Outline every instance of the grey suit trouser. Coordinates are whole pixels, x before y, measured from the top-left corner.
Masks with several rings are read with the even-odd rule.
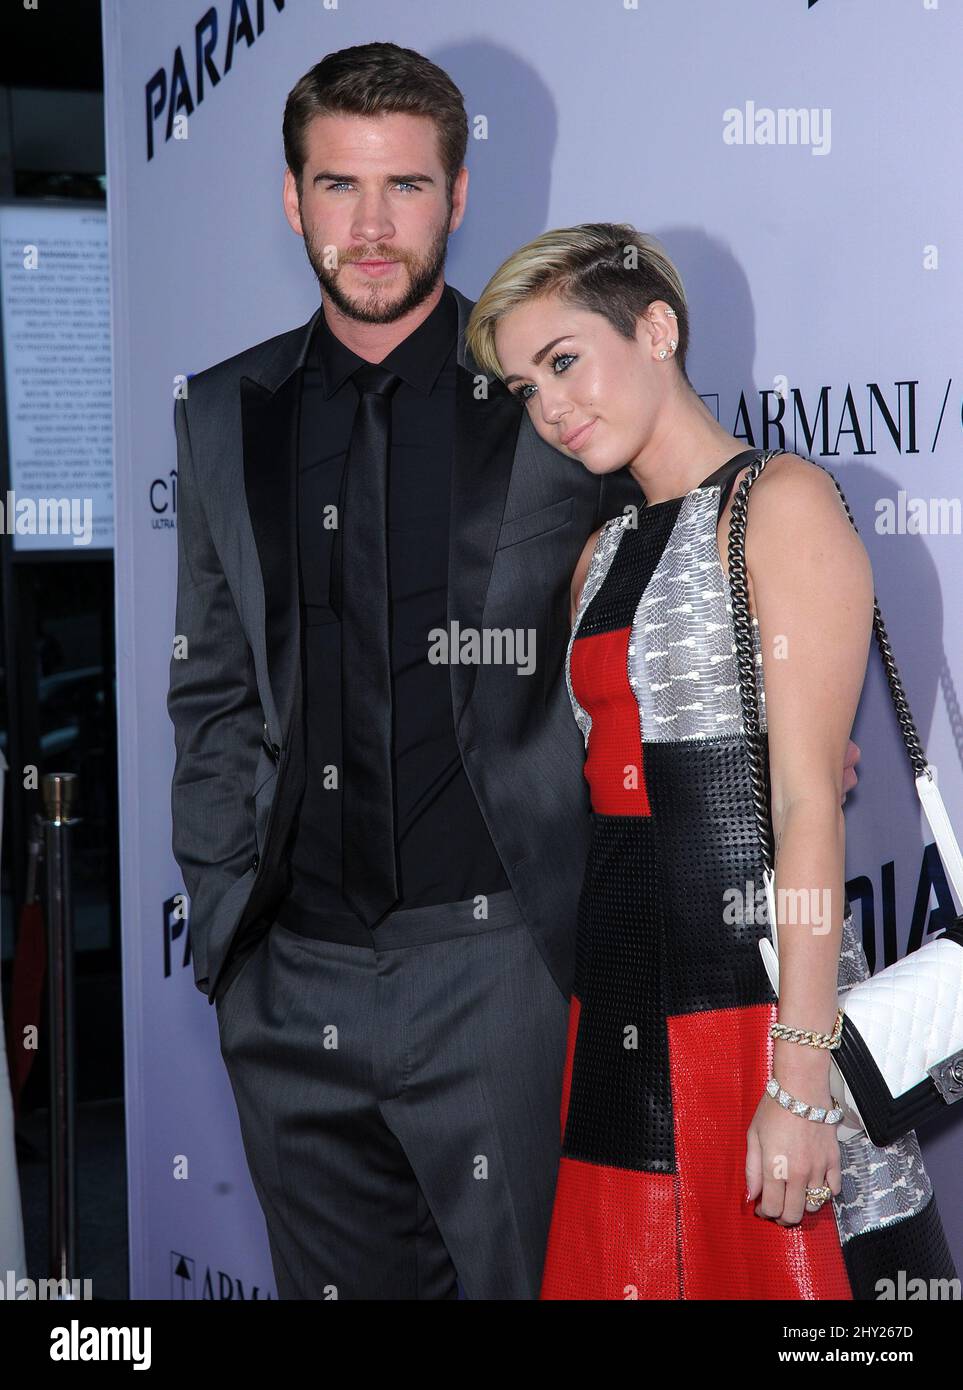
[[[278,1294],[283,1299],[444,1299],[464,1294],[469,1299],[537,1299],[558,1167],[561,1088],[569,1007],[538,951],[510,889],[488,897],[488,918],[477,919],[475,901],[396,911],[375,929],[376,948],[313,939],[274,922],[216,1003],[221,1049],[235,1095],[246,1156],[266,1224]]]

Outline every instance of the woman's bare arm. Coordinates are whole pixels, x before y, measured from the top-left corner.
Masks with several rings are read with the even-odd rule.
[[[837,975],[844,893],[844,821],[840,804],[844,758],[864,679],[873,618],[873,578],[867,552],[845,513],[831,478],[822,469],[794,455],[782,455],[753,487],[746,533],[746,565],[751,574],[762,649],[769,741],[780,957],[780,1021],[802,1028],[831,1032],[836,1014]],[[813,1103],[828,1081],[828,1053],[776,1040],[773,1072],[787,1089]]]

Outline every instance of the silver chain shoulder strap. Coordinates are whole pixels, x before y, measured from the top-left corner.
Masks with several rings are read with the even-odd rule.
[[[740,695],[752,785],[753,806],[765,869],[773,871],[772,829],[770,812],[768,756],[763,747],[755,679],[755,664],[748,599],[745,558],[745,535],[749,491],[769,461],[783,450],[759,455],[750,466],[733,499],[729,531],[728,565]],[[903,739],[915,776],[925,774],[927,761],[905,694],[876,598],[874,593],[874,631]],[[837,480],[822,464],[814,463],[831,477],[851,523],[858,534],[854,518]]]

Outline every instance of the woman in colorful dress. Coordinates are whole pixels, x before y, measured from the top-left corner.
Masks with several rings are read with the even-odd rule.
[[[562,454],[600,476],[626,466],[639,486],[638,506],[589,537],[574,576],[565,680],[584,742],[594,827],[578,913],[576,968],[562,1095],[562,1151],[541,1293],[544,1299],[874,1299],[885,1278],[953,1278],[955,1273],[915,1134],[879,1149],[864,1136],[838,1139],[827,1048],[769,1034],[776,1022],[829,1039],[836,1021],[838,989],[869,974],[844,891],[843,761],[863,682],[872,627],[873,581],[868,558],[826,470],[794,454],[776,450],[753,488],[745,544],[758,699],[769,758],[781,969],[778,1009],[760,957],[762,872],[740,700],[727,562],[728,523],[735,489],[759,451],[746,449],[713,418],[687,379],[688,309],[679,273],[657,242],[627,224],[589,224],[545,233],[505,261],[478,300],[466,336],[476,362],[521,398],[536,431]],[[799,924],[784,921],[784,903],[811,904]],[[767,1093],[773,1077],[805,1114]]]

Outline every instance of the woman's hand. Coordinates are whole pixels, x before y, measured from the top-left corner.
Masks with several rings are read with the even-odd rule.
[[[835,1196],[841,1191],[841,1166],[836,1126],[813,1122],[790,1113],[764,1092],[747,1133],[746,1179],[749,1199],[758,1198],[755,1213],[784,1225],[799,1224],[806,1210],[806,1187],[828,1186]],[[807,1056],[801,1045],[777,1041],[774,1059],[774,1073],[781,1085],[797,1098],[829,1110],[835,1105],[828,1088],[828,1062],[826,1054]],[[783,1050],[791,1046],[799,1056],[797,1061]]]

